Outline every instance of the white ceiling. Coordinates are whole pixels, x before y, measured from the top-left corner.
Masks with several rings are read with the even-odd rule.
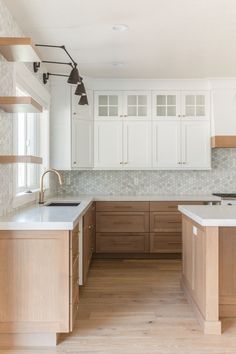
[[[236,77],[236,0],[16,0],[3,0],[27,36],[31,36],[34,42],[60,45],[64,44],[78,63],[81,75],[96,77],[140,78],[193,78],[216,77]],[[68,61],[63,51],[43,49],[41,53],[43,58]],[[115,24],[126,24],[130,27],[128,32],[114,32],[111,26]],[[69,71],[69,67],[54,66],[49,68],[53,72]],[[124,62],[124,67],[113,67],[111,62]]]

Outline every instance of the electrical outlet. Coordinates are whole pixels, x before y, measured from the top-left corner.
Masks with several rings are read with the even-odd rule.
[[[193,234],[196,235],[198,234],[198,230],[196,226],[193,226]]]

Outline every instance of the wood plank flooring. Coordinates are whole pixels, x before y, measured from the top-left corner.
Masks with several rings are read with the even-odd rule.
[[[66,336],[60,345],[54,350],[21,350],[1,351],[1,354],[63,354],[67,353],[74,354],[181,354],[236,354],[236,320],[230,319],[224,321],[224,332],[222,336],[203,335],[190,307],[187,302],[180,287],[181,260],[94,260],[89,273],[88,284],[80,291],[80,309],[75,330],[70,336]]]

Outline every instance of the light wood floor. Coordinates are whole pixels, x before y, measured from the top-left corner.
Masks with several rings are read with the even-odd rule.
[[[95,260],[92,265],[87,285],[83,288],[80,294],[80,312],[74,332],[61,343],[56,350],[40,350],[2,351],[1,354],[52,354],[56,353],[85,354],[197,354],[236,354],[236,320],[224,320],[224,332],[222,336],[215,336],[203,335],[183,294],[179,285],[181,265],[180,261],[141,260],[123,261],[116,260],[110,261]]]

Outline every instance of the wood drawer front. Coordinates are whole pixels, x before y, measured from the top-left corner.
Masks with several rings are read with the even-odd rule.
[[[171,211],[176,212],[178,211],[178,205],[203,205],[204,203],[205,202],[197,201],[168,201],[164,202],[150,202],[150,211],[165,212]]]
[[[100,212],[96,214],[96,231],[99,232],[149,232],[149,212],[134,212],[124,213],[120,212],[115,213],[115,212],[111,213],[107,212]]]
[[[134,234],[124,233],[120,234],[120,233],[115,234],[111,233],[96,233],[96,252],[99,253],[145,253],[149,252],[149,234],[142,233],[140,234],[138,233]]]
[[[150,215],[150,228],[151,232],[171,232],[180,233],[182,230],[181,214],[177,212],[168,213],[166,212],[151,212]]]
[[[161,234],[150,233],[150,253],[181,253],[182,251],[182,241],[181,234],[176,235],[174,236],[173,237],[171,233]]]
[[[130,202],[126,201],[128,202],[96,202],[96,211],[99,212],[107,211],[108,212],[116,212],[125,211],[129,212],[142,211],[149,211],[149,202]]]

